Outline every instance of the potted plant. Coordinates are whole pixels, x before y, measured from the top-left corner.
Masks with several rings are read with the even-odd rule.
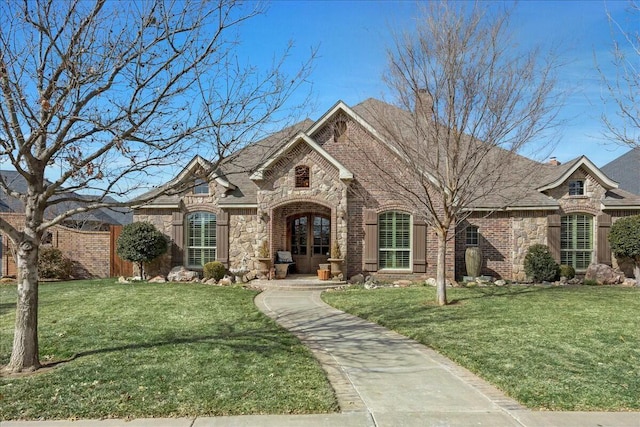
[[[269,245],[267,240],[264,240],[258,251],[258,260],[260,264],[259,271],[263,276],[268,277],[271,266],[271,261]]]
[[[338,244],[337,240],[333,242],[330,255],[332,256],[328,260],[331,265],[331,275],[335,280],[341,273],[343,260],[339,244]]]

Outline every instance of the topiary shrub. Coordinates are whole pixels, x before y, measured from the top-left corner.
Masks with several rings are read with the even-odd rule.
[[[156,229],[154,225],[148,222],[133,222],[135,223],[125,225],[117,241],[116,252],[122,259],[137,263],[142,279],[145,279],[144,267],[144,263],[151,261],[166,252],[168,248],[169,240],[163,233]]]
[[[217,261],[212,261],[214,262],[209,262],[204,265],[203,270],[203,274],[205,279],[209,279],[213,278],[217,281],[221,280],[224,277],[226,270],[224,266],[221,262]]]
[[[575,270],[572,266],[568,265],[560,265],[559,270],[559,275],[568,279],[573,279],[575,276]]]
[[[527,276],[537,282],[554,280],[558,274],[559,267],[553,258],[547,246],[540,244],[535,244],[530,246],[524,260],[524,270]]]
[[[634,261],[634,274],[636,281],[636,285],[640,287],[640,214],[628,217],[620,218],[612,224],[608,238],[611,246],[611,250],[619,257],[628,257]]]
[[[71,277],[73,264],[71,260],[65,257],[62,252],[58,248],[50,247],[41,247],[39,251],[38,268],[38,274],[40,278],[47,279],[67,279]]]

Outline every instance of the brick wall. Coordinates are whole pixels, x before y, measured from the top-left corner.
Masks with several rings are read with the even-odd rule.
[[[81,231],[57,225],[48,230],[51,234],[51,246],[59,248],[65,256],[74,261],[73,275],[75,278],[108,277],[110,273],[110,231]],[[10,247],[8,236],[2,235],[2,274],[13,276],[17,275],[17,270]],[[2,214],[2,218],[19,228],[24,227],[24,214]]]

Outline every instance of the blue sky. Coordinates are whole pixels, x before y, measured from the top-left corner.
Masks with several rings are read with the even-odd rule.
[[[312,47],[319,47],[319,55],[312,78],[315,104],[309,107],[308,116],[316,120],[337,101],[342,100],[352,106],[370,97],[381,97],[385,92],[385,86],[381,79],[386,63],[386,47],[390,44],[392,28],[409,28],[413,25],[418,3],[411,1],[293,1],[277,0],[272,2],[264,15],[251,20],[242,32],[241,39],[253,62],[270,59],[272,54],[285,46],[288,40],[295,41],[293,64],[300,62]],[[584,153],[599,167],[629,150],[606,142],[602,136],[604,129],[599,116],[608,107],[613,114],[612,106],[604,104],[601,98],[602,88],[595,59],[610,72],[612,34],[606,14],[607,8],[622,25],[637,30],[640,22],[633,22],[626,10],[626,1],[523,1],[516,6],[511,27],[519,44],[525,47],[540,43],[558,45],[563,65],[559,75],[561,89],[570,89],[571,93],[560,113],[566,123],[562,126],[559,142],[552,154],[564,162]]]

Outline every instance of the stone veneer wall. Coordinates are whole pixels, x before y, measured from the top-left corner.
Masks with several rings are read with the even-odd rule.
[[[512,213],[511,228],[512,226],[512,270],[511,275],[506,277],[515,280],[523,280],[527,277],[524,272],[524,259],[529,247],[535,244],[547,244],[547,212],[543,211],[521,211]]]
[[[267,224],[257,216],[257,210],[254,208],[245,208],[241,209],[229,209],[229,268],[241,268],[242,258],[246,256],[247,267],[252,270],[258,268],[257,259],[258,252],[263,240],[266,236]]]
[[[170,239],[171,238],[172,216],[174,210],[168,209],[139,209],[134,211],[133,222],[149,222]],[[150,277],[158,275],[167,275],[171,268],[171,247],[167,252],[152,262],[145,265],[146,274]],[[134,264],[134,274],[139,275],[137,267]]]
[[[266,172],[264,180],[258,182],[259,189],[257,194],[258,206],[258,217],[264,212],[269,218],[270,235],[273,237],[270,243],[272,253],[276,250],[289,247],[286,241],[286,217],[294,213],[316,210],[326,214],[328,208],[331,219],[331,236],[332,242],[337,238],[343,256],[348,257],[347,237],[347,185],[340,180],[338,170],[331,164],[316,152],[311,150],[306,144],[298,143],[286,156],[281,159]],[[308,188],[295,188],[295,168],[298,164],[308,166],[310,171],[310,184]],[[294,211],[285,208],[290,205]],[[318,204],[326,209],[318,208]],[[296,203],[299,207],[293,207]]]

